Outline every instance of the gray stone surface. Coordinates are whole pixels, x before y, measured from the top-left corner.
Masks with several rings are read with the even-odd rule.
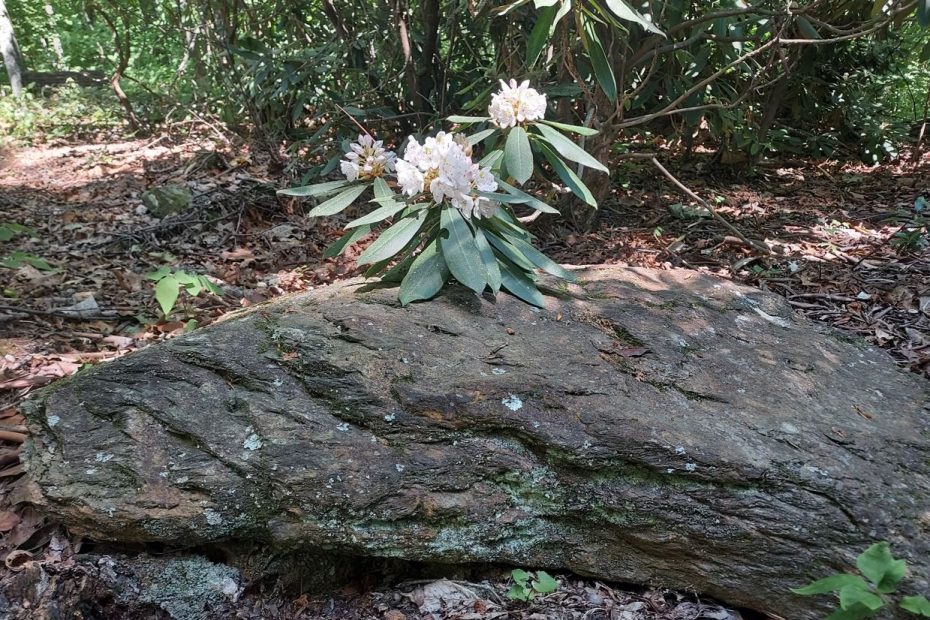
[[[910,564],[912,589],[927,592],[930,554],[930,420],[927,383],[894,367],[887,355],[797,317],[780,298],[689,271],[656,271],[615,267],[580,270],[581,285],[558,287],[546,310],[538,311],[502,294],[495,302],[454,288],[433,302],[400,308],[394,290],[360,292],[356,281],[281,299],[231,316],[224,322],[95,368],[40,393],[27,408],[32,439],[25,454],[30,500],[80,533],[100,540],[191,545],[230,540],[262,541],[281,551],[308,547],[362,555],[448,562],[496,561],[525,566],[563,568],[612,580],[656,584],[712,595],[724,601],[799,619],[819,617],[816,602],[792,595],[787,589],[849,566],[869,543],[885,539]]]

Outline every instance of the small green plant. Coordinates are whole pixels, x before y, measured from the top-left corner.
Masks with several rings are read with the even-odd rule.
[[[146,278],[155,282],[155,297],[165,317],[171,313],[182,289],[194,298],[204,291],[216,295],[222,295],[222,290],[205,276],[198,274],[190,274],[181,270],[174,271],[166,265],[157,270],[146,274]]]
[[[17,269],[26,264],[42,271],[53,271],[56,269],[44,259],[36,255],[20,251],[15,251],[10,254],[0,259],[0,267],[12,269]]]
[[[838,573],[813,582],[803,587],[791,590],[796,594],[807,596],[831,593],[835,593],[839,600],[839,608],[830,615],[826,620],[858,620],[875,616],[889,601],[887,597],[895,593],[906,572],[906,564],[904,560],[894,558],[891,553],[889,543],[881,542],[871,546],[857,558],[857,567],[861,575],[848,573]],[[923,596],[905,596],[898,601],[899,608],[920,617],[930,618],[930,600]]]
[[[899,251],[916,251],[926,249],[930,244],[930,222],[925,215],[930,212],[930,201],[919,195],[914,204],[914,213],[899,231],[895,233],[890,241],[891,245]]]
[[[521,569],[516,569],[511,572],[511,577],[514,583],[510,590],[507,593],[507,597],[512,600],[525,601],[529,601],[533,599],[538,595],[548,594],[556,591],[559,587],[559,583],[550,575],[544,571],[529,572]]]
[[[0,223],[0,241],[9,241],[19,234],[33,232],[31,228],[15,223]]]

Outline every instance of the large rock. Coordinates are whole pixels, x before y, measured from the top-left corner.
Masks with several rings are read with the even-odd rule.
[[[218,324],[79,374],[40,395],[28,409],[32,442],[26,454],[32,502],[86,536],[107,541],[152,541],[183,546],[233,540],[261,541],[282,550],[312,548],[364,555],[448,562],[498,561],[528,566],[564,568],[601,578],[695,590],[737,604],[796,619],[819,617],[814,601],[793,596],[787,589],[844,568],[871,542],[885,539],[911,565],[910,588],[926,592],[930,575],[930,427],[927,384],[895,368],[886,355],[799,318],[779,298],[689,271],[654,271],[616,267],[583,270],[580,286],[562,287],[541,312],[503,295],[493,302],[454,288],[434,302],[399,308],[393,291],[359,291],[356,281],[264,304]]]

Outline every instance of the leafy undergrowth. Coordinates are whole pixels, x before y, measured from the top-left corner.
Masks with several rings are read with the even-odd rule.
[[[340,226],[357,213],[330,220],[308,220],[301,202],[274,195],[282,183],[281,166],[206,128],[183,136],[161,135],[141,140],[10,149],[0,153],[0,240],[0,361],[0,558],[15,549],[42,556],[55,529],[31,511],[10,509],[8,498],[21,473],[17,451],[27,432],[16,404],[32,390],[78,370],[209,323],[230,310],[355,275],[359,246],[336,260],[323,260],[323,250],[341,235]],[[805,161],[766,162],[744,178],[713,164],[710,156],[697,154],[691,162],[674,166],[681,179],[753,239],[765,240],[774,252],[766,256],[741,243],[648,167],[620,161],[614,170],[615,192],[602,206],[598,228],[589,234],[573,229],[566,219],[540,219],[533,224],[539,247],[560,263],[620,263],[662,268],[687,267],[735,279],[784,295],[799,312],[886,348],[900,365],[930,377],[930,252],[919,236],[921,197],[930,183],[930,153],[918,161],[867,168],[857,164]],[[181,295],[165,318],[146,275],[166,268],[208,277],[224,294]],[[152,217],[140,201],[143,190],[167,183],[185,184],[193,191],[192,207],[162,220]],[[398,590],[341,600],[343,615],[306,617],[379,618],[409,599],[408,593]],[[627,595],[584,581],[570,593],[545,596],[572,610],[602,609],[607,598]],[[644,618],[730,617],[681,613],[653,608]],[[544,610],[527,612],[526,617],[557,617]]]

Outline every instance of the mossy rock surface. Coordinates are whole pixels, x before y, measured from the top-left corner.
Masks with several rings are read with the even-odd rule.
[[[152,188],[143,193],[141,198],[143,203],[151,215],[160,219],[185,211],[191,207],[193,198],[191,190],[188,186],[180,184],[168,184]]]
[[[778,297],[689,271],[605,267],[580,270],[580,280],[539,311],[506,296],[482,299],[454,286],[433,302],[399,307],[394,289],[357,293],[361,283],[352,281],[281,299],[230,316],[223,322],[97,367],[36,396],[26,408],[32,437],[25,453],[29,500],[76,531],[97,540],[184,546],[246,541],[278,550],[319,549],[355,555],[444,562],[501,562],[533,567],[564,568],[610,580],[655,584],[712,595],[720,600],[796,619],[818,618],[823,610],[788,589],[852,565],[857,554],[875,540],[886,540],[911,566],[910,583],[917,592],[930,590],[930,416],[927,383],[898,369],[882,351],[856,347],[797,315]]]

